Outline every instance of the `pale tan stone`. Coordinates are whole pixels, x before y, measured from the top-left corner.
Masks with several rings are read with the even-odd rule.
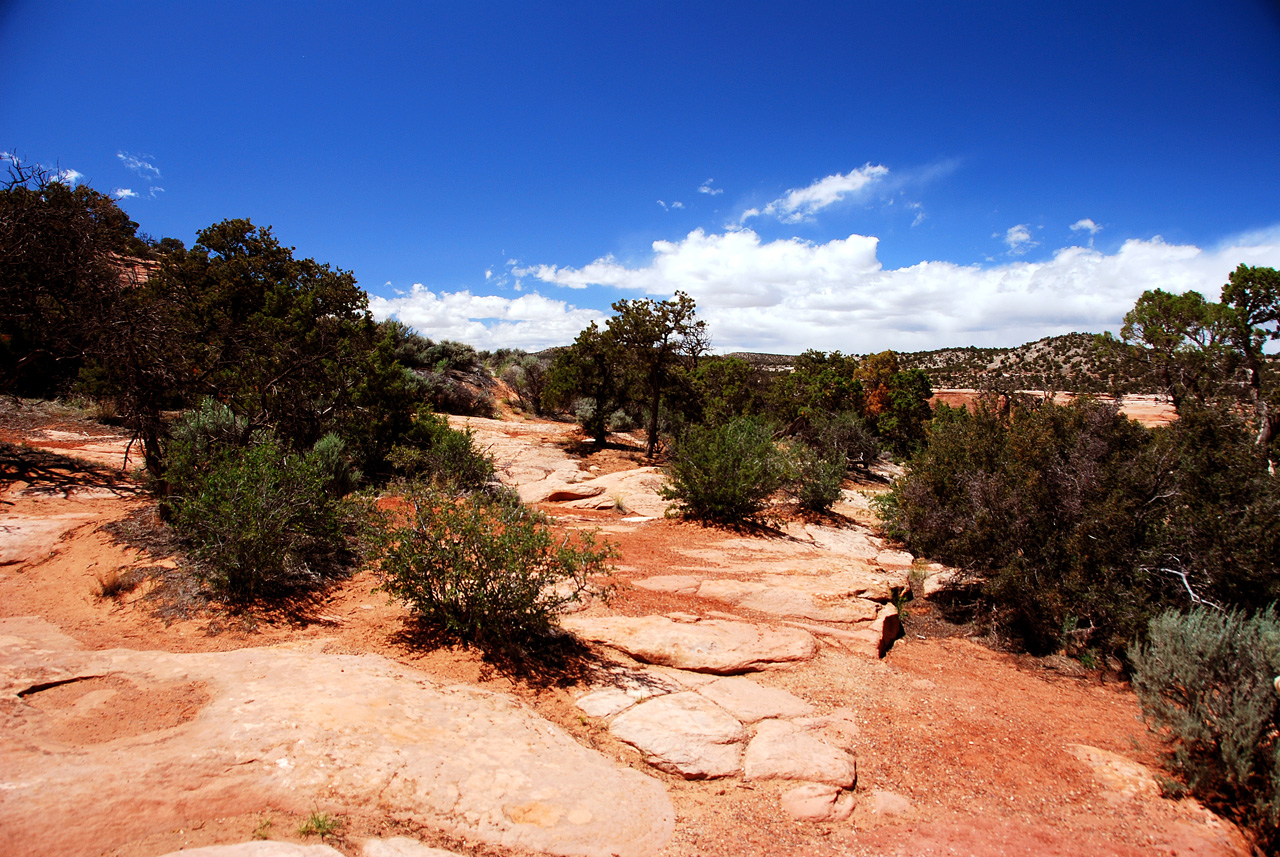
[[[636,706],[618,716],[610,726],[610,731],[621,740],[633,745],[646,754],[646,761],[659,769],[691,779],[715,778],[736,775],[741,771],[742,743],[747,736],[742,724],[721,708],[697,693],[684,691],[655,699]]]
[[[814,708],[807,702],[784,690],[764,686],[745,677],[733,676],[718,679],[698,689],[699,693],[711,700],[744,723],[753,723],[767,718],[790,717],[799,717],[811,714]]]
[[[800,821],[823,822],[841,821],[849,817],[854,807],[854,798],[852,794],[836,786],[822,783],[805,783],[784,793],[781,799],[782,808],[792,818]]]
[[[818,647],[812,635],[799,629],[779,628],[715,619],[691,623],[678,623],[665,617],[593,617],[571,616],[563,619],[562,626],[582,638],[612,646],[646,662],[690,670],[723,674],[733,674],[812,659]]]
[[[0,853],[71,853],[105,850],[158,829],[179,827],[186,817],[256,813],[266,805],[304,815],[318,804],[337,815],[378,805],[389,817],[508,848],[526,848],[566,855],[639,857],[661,850],[673,831],[674,813],[662,784],[590,750],[510,696],[441,681],[379,656],[323,654],[314,646],[190,654],[117,650],[87,652],[70,649],[39,620],[0,620],[0,687],[8,689],[6,729],[0,731],[0,767],[7,785],[0,806]],[[79,739],[77,730],[99,725],[117,702],[104,695],[100,717],[80,703],[69,713],[40,702],[44,686],[101,675],[138,695],[153,694],[163,710],[167,693],[191,700],[189,717],[159,724],[148,731]]]
[[[748,780],[784,779],[821,783],[842,788],[851,788],[856,781],[856,767],[853,757],[847,752],[826,742],[811,732],[786,721],[766,720],[758,725],[756,734],[749,744],[743,760],[744,777]]]

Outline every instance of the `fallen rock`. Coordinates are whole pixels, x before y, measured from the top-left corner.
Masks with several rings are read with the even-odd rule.
[[[786,792],[781,799],[782,808],[791,817],[800,821],[823,822],[841,821],[849,817],[854,807],[854,798],[852,794],[836,786],[819,783],[806,783]]]
[[[747,780],[785,779],[821,783],[842,788],[851,788],[856,781],[856,767],[853,757],[845,751],[826,742],[812,732],[785,721],[767,720],[760,723],[755,736],[748,745],[743,762],[744,775]]]
[[[232,844],[208,846],[191,849],[184,849],[164,855],[162,857],[343,857],[342,853],[331,847],[323,844],[309,845],[267,840]]]
[[[704,581],[697,590],[698,597],[774,615],[801,618],[819,621],[845,623],[873,622],[876,616],[876,604],[862,599],[837,596],[822,597],[792,586],[771,582],[717,579]]]
[[[742,743],[747,736],[742,724],[725,711],[697,693],[684,691],[655,699],[636,706],[618,716],[609,727],[617,738],[646,753],[646,762],[662,770],[691,779],[705,779],[736,775],[741,771]]]
[[[0,692],[0,751],[0,767],[6,782],[0,809],[0,853],[78,854],[103,852],[158,829],[176,827],[190,819],[259,812],[265,805],[305,815],[319,802],[335,813],[356,812],[377,804],[390,818],[509,848],[527,848],[561,855],[649,855],[664,847],[674,828],[674,812],[662,784],[589,750],[508,695],[440,682],[381,656],[322,654],[314,646],[189,654],[116,650],[88,652],[68,648],[67,638],[40,619],[0,619]]]
[[[803,700],[784,690],[764,686],[747,678],[734,676],[717,679],[698,689],[699,693],[706,697],[744,723],[752,723],[768,718],[789,717],[801,717],[813,713],[813,707]]]
[[[666,617],[589,617],[571,616],[562,619],[562,626],[582,638],[614,647],[642,661],[689,670],[722,674],[733,674],[811,659],[817,653],[817,643],[812,635],[799,629],[785,628],[775,629],[739,621],[705,620],[694,623],[678,623]]]

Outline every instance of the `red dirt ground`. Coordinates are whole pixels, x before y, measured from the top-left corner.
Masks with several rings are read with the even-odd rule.
[[[99,526],[153,504],[117,471],[58,459],[28,481],[9,471],[0,496],[0,514],[11,520],[78,512],[88,516],[61,539],[0,567],[0,617],[40,615],[92,650],[117,647],[179,651],[223,650],[306,639],[325,640],[328,652],[376,652],[441,677],[515,693],[584,743],[667,784],[678,816],[675,838],[662,854],[671,857],[761,855],[1117,855],[1248,855],[1249,849],[1238,831],[1189,800],[1175,801],[1102,779],[1066,747],[1086,744],[1156,768],[1158,748],[1143,727],[1135,697],[1118,675],[1088,671],[1063,658],[1040,661],[990,650],[932,615],[926,604],[907,605],[906,636],[878,663],[827,648],[808,666],[759,674],[756,680],[800,693],[822,710],[849,708],[857,718],[858,808],[849,821],[815,825],[791,820],[778,807],[782,785],[731,780],[690,782],[656,771],[572,705],[581,688],[573,675],[514,675],[471,651],[452,647],[425,648],[404,635],[406,612],[375,590],[377,580],[369,570],[358,574],[299,615],[243,617],[208,612],[169,623],[155,616],[142,588],[117,600],[95,597],[99,579],[111,572],[165,561],[116,544]],[[671,547],[711,549],[737,535],[669,519],[623,528],[616,513],[578,513],[573,525],[606,524],[619,551],[618,591],[610,610],[624,614],[680,611],[705,614],[705,601],[629,588],[627,579],[663,573],[687,561]],[[124,440],[109,428],[76,419],[0,416],[0,442],[31,444],[66,455],[90,446],[98,462],[120,461],[101,450],[123,452]],[[248,840],[262,820],[273,821],[272,838],[291,838],[299,819],[270,815],[195,819],[179,830],[164,830],[110,853],[121,857],[150,857],[186,846]],[[347,820],[346,837],[333,844],[352,855],[360,836],[397,832],[374,809]],[[415,830],[427,843],[473,854],[508,853]],[[906,812],[877,811],[876,793],[884,791],[909,799]],[[184,710],[135,712],[139,716],[180,721]],[[53,441],[41,428],[64,432]]]

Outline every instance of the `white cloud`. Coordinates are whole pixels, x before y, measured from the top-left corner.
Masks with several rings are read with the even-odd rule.
[[[1029,224],[1020,224],[1009,228],[1002,239],[1009,248],[1009,253],[1013,255],[1022,255],[1031,248],[1039,245],[1032,239],[1029,229]],[[998,233],[992,237],[999,237]]]
[[[709,235],[697,229],[679,242],[655,241],[653,261],[643,267],[629,268],[607,256],[578,269],[544,265],[518,270],[547,283],[577,288],[600,284],[662,296],[682,290],[694,297],[718,350],[748,349],[797,353],[809,348],[862,353],[892,348],[905,351],[969,345],[1005,346],[1072,331],[1116,330],[1143,290],[1159,288],[1177,292],[1194,289],[1216,300],[1228,273],[1239,264],[1280,266],[1280,226],[1234,239],[1212,249],[1166,243],[1158,237],[1148,240],[1130,239],[1111,255],[1083,247],[1063,247],[1044,262],[1010,261],[985,267],[930,260],[907,267],[884,270],[876,257],[878,238],[858,235],[817,244],[793,238],[765,243],[750,229]]]
[[[1084,218],[1070,225],[1070,228],[1073,232],[1086,231],[1092,236],[1101,231],[1103,227],[1097,224],[1091,218]]]
[[[862,195],[876,183],[885,179],[890,171],[886,166],[867,164],[846,174],[834,174],[818,180],[807,187],[789,190],[785,195],[769,203],[762,209],[751,208],[744,212],[740,222],[761,214],[775,216],[784,222],[793,223],[809,219],[819,211],[846,198]]]
[[[414,284],[411,291],[392,298],[370,296],[370,310],[378,320],[393,316],[430,338],[462,341],[480,349],[512,347],[535,351],[551,346],[568,344],[592,321],[603,322],[604,315],[594,310],[578,308],[537,294],[526,294],[514,299],[497,296],[472,295],[469,291],[436,293],[419,284]]]
[[[138,175],[145,178],[149,177],[160,178],[161,174],[159,170],[151,161],[153,156],[147,155],[132,155],[118,150],[117,156],[124,166]]]
[[[710,187],[715,179],[708,178],[703,184],[699,186],[697,190],[699,193],[711,195],[718,195],[723,193],[723,189]]]
[[[684,203],[680,201],[675,201],[671,203],[671,208],[676,209],[684,209],[685,207]]]
[[[51,175],[52,180],[71,186],[77,185],[83,177],[83,174],[76,170],[70,168],[58,170]]]
[[[139,193],[127,188],[116,188],[112,194],[117,200],[132,198],[136,198]]]

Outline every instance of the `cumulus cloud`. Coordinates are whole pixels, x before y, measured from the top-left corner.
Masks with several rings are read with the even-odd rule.
[[[162,178],[159,169],[151,162],[153,155],[133,155],[118,150],[117,157],[126,168],[144,178]]]
[[[51,178],[55,181],[71,186],[77,185],[83,177],[83,174],[76,170],[67,168],[58,170],[52,174]]]
[[[370,309],[378,321],[393,316],[430,338],[462,341],[480,349],[507,347],[536,351],[551,346],[568,344],[592,321],[603,323],[604,316],[596,310],[578,308],[537,294],[526,294],[514,299],[497,296],[473,295],[469,291],[435,292],[418,283],[410,291],[391,298],[370,296]]]
[[[803,188],[791,189],[781,197],[770,202],[762,209],[750,208],[742,215],[742,221],[761,214],[775,216],[783,222],[791,223],[800,222],[811,218],[819,211],[844,199],[862,195],[878,182],[883,181],[891,172],[886,166],[868,164],[844,174],[834,174],[818,180]]]
[[[1010,254],[1019,255],[1026,253],[1029,249],[1039,244],[1032,239],[1028,224],[1020,224],[1009,228],[1003,238],[1004,243],[1008,246]],[[992,237],[999,237],[998,233]]]
[[[1084,218],[1070,225],[1070,229],[1074,232],[1087,231],[1091,236],[1095,235],[1102,230],[1102,226],[1098,225],[1091,218]]]
[[[710,178],[698,187],[697,191],[700,193],[710,195],[718,195],[723,193],[723,189],[719,188],[714,188],[711,186],[714,180]]]
[[[138,196],[138,193],[128,188],[117,188],[111,193],[117,200],[121,200],[130,198],[134,198]]]
[[[678,242],[655,241],[653,261],[641,267],[626,267],[608,256],[578,269],[544,265],[518,269],[546,283],[577,288],[601,285],[665,296],[681,289],[693,296],[719,350],[747,349],[798,353],[808,348],[863,353],[891,348],[910,351],[962,345],[1007,346],[1065,332],[1114,330],[1144,290],[1158,288],[1181,292],[1192,288],[1215,300],[1228,273],[1239,264],[1280,266],[1280,227],[1236,238],[1212,249],[1167,243],[1159,238],[1129,240],[1110,255],[1086,247],[1064,247],[1042,262],[1015,260],[987,267],[928,260],[909,267],[885,270],[877,259],[878,238],[856,234],[819,245],[796,238],[764,242],[751,229],[709,234],[697,229]]]

